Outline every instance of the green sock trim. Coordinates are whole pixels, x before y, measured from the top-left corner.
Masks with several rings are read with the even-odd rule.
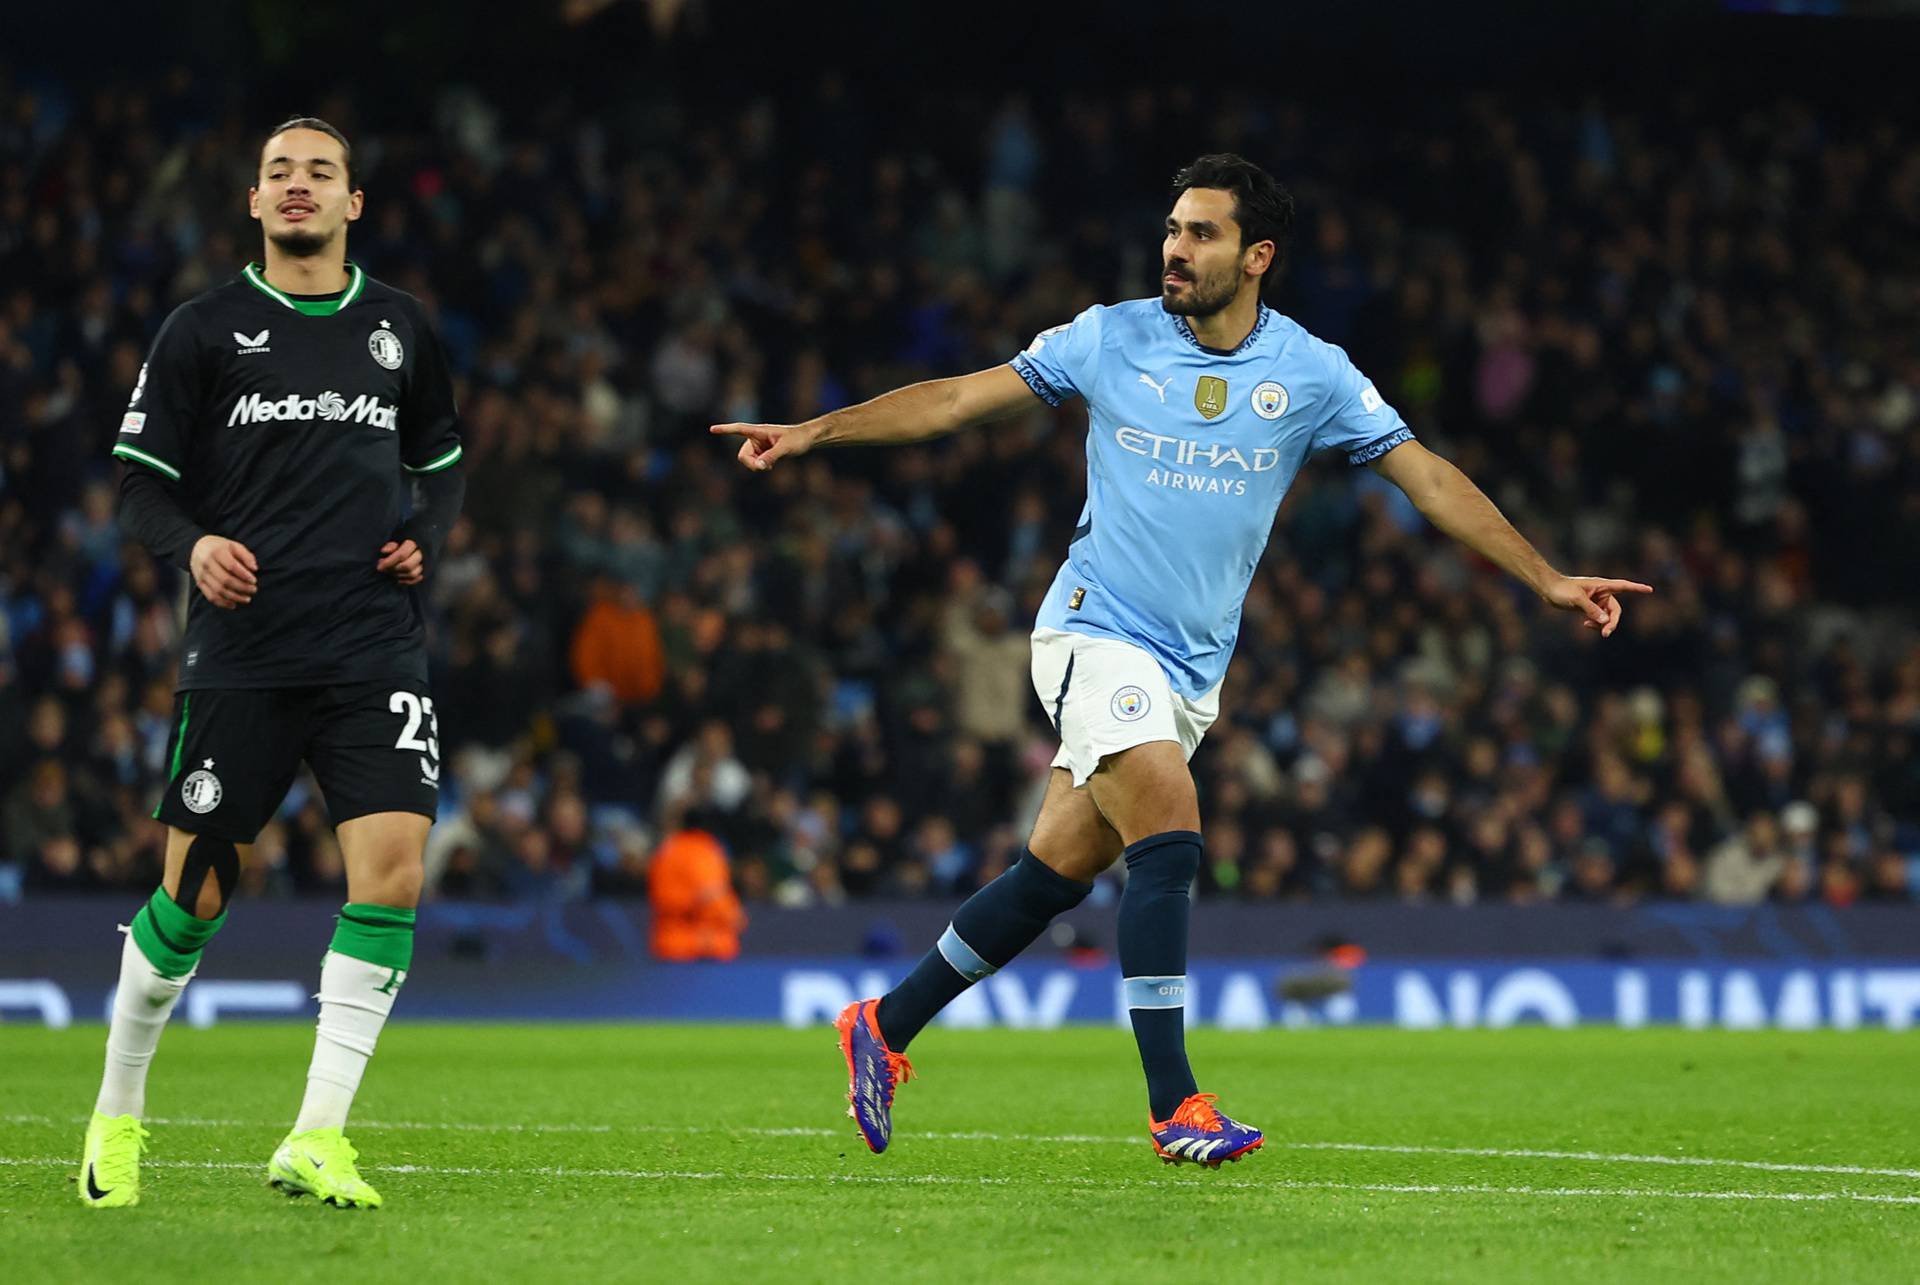
[[[411,965],[416,915],[414,910],[364,903],[346,903],[338,916],[330,950],[385,968],[407,971]]]
[[[179,905],[162,889],[157,889],[133,919],[130,931],[136,946],[161,976],[174,980],[191,972],[199,960],[206,944],[225,921],[226,911],[211,920],[201,920]]]

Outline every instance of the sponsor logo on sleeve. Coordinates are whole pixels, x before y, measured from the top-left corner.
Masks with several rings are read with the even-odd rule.
[[[1049,338],[1064,332],[1070,328],[1071,323],[1066,323],[1046,329],[1039,333],[1025,351],[1027,355],[1036,355],[1044,349]]]

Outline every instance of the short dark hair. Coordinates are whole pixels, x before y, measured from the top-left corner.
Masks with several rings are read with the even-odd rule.
[[[1241,247],[1267,239],[1275,244],[1275,256],[1264,281],[1275,281],[1285,261],[1294,215],[1294,201],[1289,191],[1259,166],[1234,153],[1204,154],[1175,173],[1171,195],[1175,202],[1186,191],[1196,188],[1225,190],[1234,194],[1234,217],[1241,229]]]
[[[343,151],[344,179],[350,189],[352,185],[352,147],[345,135],[336,127],[321,118],[301,115],[292,117],[275,126],[263,140],[262,147],[274,137],[291,130],[302,129],[317,131],[329,136],[339,143]]]

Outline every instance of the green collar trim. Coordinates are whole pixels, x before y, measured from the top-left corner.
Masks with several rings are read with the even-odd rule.
[[[364,290],[365,275],[358,265],[349,261],[350,279],[346,288],[337,299],[319,300],[295,300],[266,281],[259,265],[252,263],[246,264],[242,275],[249,284],[288,308],[309,316],[326,316],[335,314],[350,305]]]

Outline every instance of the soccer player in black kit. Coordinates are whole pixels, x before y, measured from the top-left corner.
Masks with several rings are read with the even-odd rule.
[[[419,302],[367,276],[345,256],[348,226],[363,212],[346,138],[326,122],[302,116],[280,125],[265,142],[248,208],[264,232],[264,260],[176,309],[158,332],[112,449],[123,465],[121,527],[192,578],[166,786],[154,816],[168,825],[164,880],[129,926],[108,1040],[105,1075],[85,1144],[79,1194],[96,1208],[136,1204],[146,1070],[174,1004],[223,919],[251,843],[281,803],[303,759],[313,771],[337,831],[349,892],[321,966],[317,1041],[299,1118],[267,1166],[272,1185],[340,1207],[378,1207],[382,1197],[359,1176],[343,1127],[367,1062],[409,968],[424,846],[435,813],[441,764],[418,590],[458,512],[464,490],[455,404],[441,346]]]

